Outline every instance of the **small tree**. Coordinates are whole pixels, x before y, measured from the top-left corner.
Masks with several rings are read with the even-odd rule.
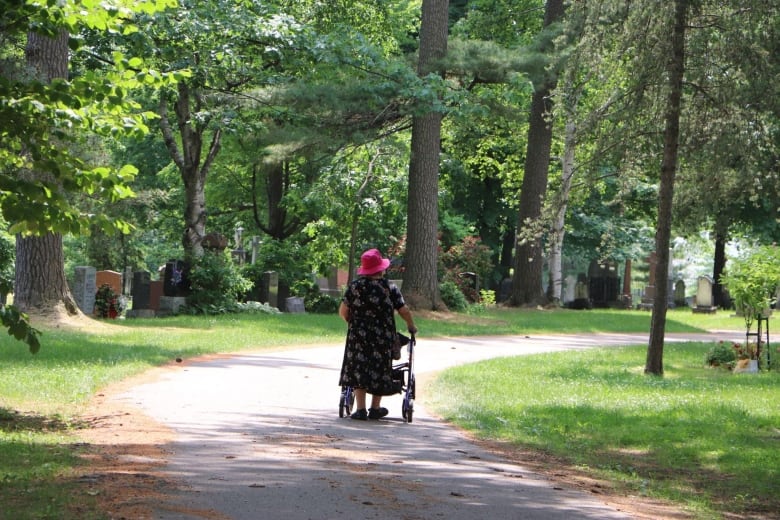
[[[726,288],[737,309],[744,317],[746,329],[746,334],[750,332],[753,322],[769,309],[775,301],[780,281],[780,247],[774,245],[758,247],[743,257],[730,260],[730,266],[725,274],[721,276],[721,281]],[[757,342],[756,358],[760,358],[760,337]]]

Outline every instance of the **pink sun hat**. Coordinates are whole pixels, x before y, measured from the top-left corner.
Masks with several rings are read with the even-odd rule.
[[[369,276],[377,273],[386,270],[391,263],[389,259],[384,259],[378,249],[371,249],[364,252],[361,256],[361,265],[357,272],[358,275],[362,275]]]

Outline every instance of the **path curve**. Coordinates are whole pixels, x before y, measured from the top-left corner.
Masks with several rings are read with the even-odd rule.
[[[338,377],[343,345],[326,346],[276,352],[241,353],[230,357],[192,362],[153,381],[135,387],[115,398],[136,407],[173,430],[176,436],[164,471],[184,486],[156,507],[154,518],[173,520],[218,519],[244,520],[403,519],[471,520],[476,519],[627,519],[633,517],[598,500],[598,496],[562,487],[521,466],[505,461],[473,444],[462,433],[432,417],[416,402],[413,424],[405,424],[401,418],[401,396],[391,396],[382,402],[391,410],[387,420],[362,422],[338,418]],[[600,334],[583,336],[527,336],[432,339],[419,338],[415,355],[416,375],[487,358],[648,342],[645,334]],[[667,335],[666,341],[729,339],[722,334]]]

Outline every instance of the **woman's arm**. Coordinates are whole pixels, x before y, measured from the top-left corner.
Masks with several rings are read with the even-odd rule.
[[[350,317],[350,310],[348,306],[342,301],[339,308],[339,315],[343,318],[345,322],[349,323]]]
[[[398,313],[405,322],[406,322],[408,331],[413,334],[417,332],[417,329],[414,323],[411,310],[405,305],[396,310]]]

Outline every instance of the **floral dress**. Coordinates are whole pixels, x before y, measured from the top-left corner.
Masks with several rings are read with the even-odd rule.
[[[405,305],[401,292],[396,286],[383,279],[361,277],[351,282],[344,295],[343,301],[350,309],[350,319],[339,385],[364,389],[372,395],[391,395],[399,392],[398,385],[393,383],[391,350],[396,337],[396,330],[394,312]]]

